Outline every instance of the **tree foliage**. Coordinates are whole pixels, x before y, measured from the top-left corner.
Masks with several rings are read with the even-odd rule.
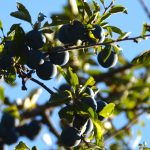
[[[103,149],[108,148],[105,142],[113,138],[115,142],[108,146],[111,150],[120,149],[126,149],[130,147],[125,142],[125,138],[132,137],[131,130],[132,126],[138,124],[138,118],[144,113],[149,113],[150,86],[149,79],[150,70],[149,63],[150,50],[148,50],[135,57],[132,62],[128,62],[121,52],[123,48],[120,46],[120,42],[127,41],[131,41],[137,43],[149,37],[150,26],[146,23],[143,24],[142,34],[135,37],[130,37],[130,32],[126,32],[116,26],[110,24],[108,18],[117,13],[129,14],[124,6],[116,4],[114,0],[112,0],[107,7],[104,0],[87,2],[80,0],[75,0],[75,3],[69,1],[60,14],[52,14],[50,22],[46,21],[43,13],[39,12],[36,22],[33,23],[32,17],[26,7],[22,4],[17,2],[17,9],[10,13],[11,16],[17,18],[30,24],[32,29],[26,33],[21,24],[13,24],[7,34],[4,34],[2,21],[0,21],[0,29],[3,35],[0,45],[0,74],[1,82],[5,82],[12,86],[16,86],[16,80],[21,78],[22,86],[22,90],[28,90],[26,83],[30,80],[36,83],[49,93],[50,97],[48,101],[41,105],[36,104],[36,100],[39,93],[38,89],[33,90],[30,94],[19,103],[17,103],[17,96],[14,102],[7,98],[4,87],[0,86],[0,102],[3,106],[1,110],[2,114],[2,118],[0,124],[0,150],[5,144],[9,145],[16,143],[15,150],[30,150],[23,141],[18,143],[18,138],[24,136],[33,141],[43,125],[48,126],[50,132],[56,136],[58,149],[88,150],[93,149]],[[52,113],[56,108],[60,108],[59,115],[60,120],[61,134],[56,130],[51,121],[51,116],[46,113]],[[128,121],[122,128],[118,129],[113,125],[113,119],[123,113]],[[61,84],[59,88],[44,85],[45,80],[53,80],[62,76],[65,80],[66,84],[56,83]],[[144,150],[149,148],[141,144],[138,148]],[[98,89],[98,84],[104,84],[106,88]],[[10,128],[6,127],[7,124],[12,124]],[[38,148],[34,146],[31,150],[36,150]],[[105,73],[102,67],[108,69]],[[32,77],[36,72],[37,78]],[[16,126],[15,122],[17,119],[19,123]],[[108,129],[106,123],[111,124]],[[139,72],[137,76],[135,72]],[[40,115],[40,119],[36,118]]]

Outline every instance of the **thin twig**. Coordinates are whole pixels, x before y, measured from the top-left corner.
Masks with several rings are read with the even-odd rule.
[[[68,47],[64,49],[63,50],[64,51],[65,51],[80,50],[85,48],[89,48],[102,45],[108,45],[112,43],[114,43],[126,41],[134,41],[140,38],[142,38],[143,40],[143,36],[137,36],[135,37],[128,38],[128,37],[124,39],[118,39],[107,42],[101,43],[92,44],[88,45],[84,46],[86,45],[82,46],[78,46]],[[49,54],[55,52],[62,52],[62,50],[62,49],[55,49],[55,50],[54,52],[51,48],[49,52],[46,52]],[[146,34],[148,35],[144,35],[144,38],[149,37],[150,37],[150,34]]]
[[[51,95],[55,93],[43,83],[38,80],[34,78],[30,78],[30,80],[36,83],[42,87],[49,93],[50,93]]]
[[[114,0],[106,7],[105,8],[105,9],[103,13],[104,15],[108,10],[108,9],[112,7],[115,1],[116,0]]]
[[[47,124],[47,126],[48,126],[50,131],[59,139],[60,137],[60,135],[52,123],[52,122],[50,118],[46,113],[46,110],[43,114],[43,119],[45,124]]]
[[[148,17],[150,20],[150,12],[147,6],[144,1],[145,0],[139,0],[140,3]]]

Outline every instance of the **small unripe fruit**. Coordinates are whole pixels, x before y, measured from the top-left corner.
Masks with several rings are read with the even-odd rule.
[[[43,64],[39,65],[37,69],[36,68],[36,73],[38,77],[44,80],[49,80],[57,75],[57,67],[49,61],[45,61]]]
[[[118,55],[113,51],[111,51],[111,53],[107,59],[105,60],[103,60],[107,57],[108,53],[105,49],[100,52],[99,53],[97,57],[97,59],[100,65],[105,68],[110,68],[115,66],[118,60]]]
[[[107,105],[107,103],[101,100],[97,101],[97,113],[101,112],[103,108]],[[104,121],[105,118],[102,116],[98,115],[98,117],[100,121]]]
[[[41,48],[43,46],[44,42],[42,35],[42,33],[40,31],[36,30],[33,30],[29,31],[26,35],[26,43],[30,48],[37,49]]]
[[[64,128],[62,132],[60,137],[63,145],[67,147],[75,147],[79,145],[81,141],[81,136],[79,131],[73,127],[68,127]]]
[[[54,64],[58,65],[63,66],[69,61],[69,52],[67,51],[64,51],[60,52],[54,52],[49,55],[50,61]],[[63,50],[65,48],[62,47],[61,49]]]
[[[41,64],[42,60],[44,64],[43,56],[42,52],[41,52],[38,50],[31,50],[27,52],[27,66],[32,69],[35,69]]]

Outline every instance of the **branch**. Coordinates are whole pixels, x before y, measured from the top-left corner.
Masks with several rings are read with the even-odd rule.
[[[107,42],[101,43],[92,44],[88,45],[84,46],[86,45],[82,46],[76,46],[68,47],[64,49],[58,49],[54,48],[53,50],[53,48],[49,50],[46,54],[49,54],[55,52],[69,51],[76,50],[80,50],[85,48],[89,48],[102,45],[108,45],[112,43],[120,42],[125,41],[134,41],[140,38],[143,38],[141,39],[148,37],[150,37],[150,34],[148,34],[143,36],[139,36],[128,38],[128,37],[124,39],[118,39]]]
[[[108,9],[112,7],[115,1],[116,0],[113,0],[106,8],[103,4],[105,10],[104,10],[103,14],[105,14],[106,13]]]
[[[150,12],[147,6],[144,1],[145,0],[139,0],[140,3],[148,17],[150,20]]]
[[[43,83],[36,79],[31,77],[32,73],[33,73],[32,70],[30,71],[26,68],[23,66],[19,64],[17,64],[15,65],[17,72],[17,73],[19,76],[20,77],[21,77],[24,84],[23,83],[24,89],[26,89],[25,84],[26,81],[29,80],[30,80],[36,83],[45,89],[48,93],[52,95],[53,94],[55,93]],[[29,72],[27,73],[25,73],[25,70]],[[24,80],[25,79],[27,80]]]
[[[131,64],[128,64],[124,66],[119,68],[108,71],[108,72],[93,76],[96,82],[104,81],[106,79],[112,77],[118,73],[122,72],[133,67],[135,65]]]
[[[133,126],[135,122],[139,120],[138,119],[141,115],[145,113],[145,110],[142,111],[138,114],[136,115],[134,119],[130,121],[121,128],[116,131],[112,132],[111,135],[110,134],[107,138],[106,136],[104,141],[106,142],[112,138],[113,138],[118,135],[122,132],[126,132],[124,131],[130,128],[131,128],[132,124]]]
[[[48,126],[50,131],[59,139],[60,137],[60,135],[52,123],[51,119],[50,118],[46,113],[46,111],[45,111],[42,116],[43,116],[44,123],[48,125],[46,126]]]

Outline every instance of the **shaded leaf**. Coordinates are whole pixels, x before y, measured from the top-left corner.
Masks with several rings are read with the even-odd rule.
[[[122,12],[126,14],[127,14],[127,12],[126,8],[120,5],[116,5],[112,7],[109,12],[112,13],[117,13]]]
[[[17,7],[18,11],[12,12],[10,15],[12,16],[20,19],[26,21],[30,23],[32,23],[31,18],[31,17],[28,11],[23,4],[17,2]]]
[[[88,17],[92,16],[92,12],[90,8],[90,7],[87,2],[84,2],[84,8],[88,16]]]
[[[64,119],[63,118],[70,122],[72,122],[74,115],[74,111],[73,107],[69,106],[65,106],[67,107],[63,107],[59,112],[59,115],[60,119]]]
[[[69,94],[65,91],[63,91],[61,92],[52,94],[50,99],[49,102],[50,104],[55,105],[60,105],[68,102],[72,99],[69,98]]]
[[[150,50],[146,51],[140,55],[136,57],[132,60],[132,64],[150,64],[149,57],[150,59]]]
[[[115,26],[106,26],[110,28],[111,28],[112,31],[116,33],[121,35],[123,33],[122,30]]]

